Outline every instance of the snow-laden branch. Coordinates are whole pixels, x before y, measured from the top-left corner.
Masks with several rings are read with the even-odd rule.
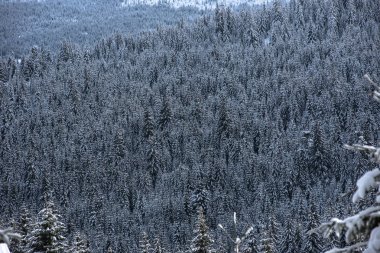
[[[353,144],[355,145],[347,145],[347,144],[343,147],[349,150],[352,150],[362,152],[366,154],[375,162],[380,164],[380,148],[377,148],[373,146],[367,145]]]
[[[378,187],[380,183],[379,184],[378,178],[380,175],[380,170],[377,168],[367,172],[357,181],[356,186],[357,184],[357,189],[354,194],[352,199],[355,204],[358,200],[359,200],[364,198],[366,194],[370,189]]]
[[[343,248],[336,248],[336,247],[324,253],[336,253],[347,252],[351,252],[353,251],[367,246],[367,243],[365,242],[359,242],[361,243],[357,243],[353,245]]]
[[[18,239],[22,237],[19,234],[15,233],[12,232],[12,229],[6,229],[4,230],[0,230],[0,241],[2,241],[6,243],[7,244],[11,243],[10,242],[11,237],[12,238],[16,238]]]
[[[379,86],[372,80],[368,74],[365,74],[364,76],[368,81],[375,89],[373,92],[373,97],[375,101],[380,102],[380,86]]]

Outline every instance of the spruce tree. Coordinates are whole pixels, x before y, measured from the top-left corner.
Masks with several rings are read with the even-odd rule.
[[[272,238],[270,237],[268,232],[265,228],[261,234],[261,238],[259,243],[258,250],[261,253],[274,253],[275,251],[275,246],[274,246]]]
[[[323,251],[322,241],[320,237],[317,233],[313,232],[314,233],[307,233],[306,236],[306,240],[302,250],[302,252],[309,253],[319,253]],[[316,211],[315,205],[313,204],[312,203],[308,213],[308,218],[307,231],[311,231],[311,230],[316,228],[320,225],[319,222],[319,217]]]
[[[80,233],[76,233],[74,237],[74,239],[72,245],[70,249],[70,253],[90,253],[90,249],[89,249],[87,241],[83,239]]]
[[[140,253],[151,253],[152,250],[148,235],[145,231],[144,233],[143,231],[141,239],[139,243]]]
[[[154,242],[154,246],[153,251],[152,253],[163,253],[164,251],[163,246],[162,248],[161,242],[159,238],[156,238]]]
[[[227,103],[225,98],[223,98],[221,102],[220,108],[219,111],[218,127],[217,134],[218,132],[219,141],[224,135],[227,140],[230,136],[231,130],[231,120],[228,113],[227,107]]]
[[[157,150],[156,143],[152,140],[148,142],[150,146],[147,155],[147,170],[150,175],[153,188],[155,188],[158,176],[158,174],[160,170],[160,165],[161,163],[158,151]]]
[[[213,242],[210,235],[209,236],[209,231],[204,214],[203,208],[201,206],[198,210],[198,217],[195,230],[194,229],[195,236],[192,241],[191,244],[190,252],[193,253],[208,253],[212,252],[211,247],[211,245]]]
[[[60,220],[61,216],[57,214],[54,203],[51,201],[47,201],[44,208],[39,212],[37,222],[33,225],[32,230],[28,238],[27,252],[30,253],[38,252],[55,253],[66,252],[67,245],[66,244],[66,239],[63,234],[64,234],[65,228],[64,224]]]
[[[144,114],[144,119],[143,132],[143,136],[147,139],[148,139],[152,138],[154,134],[154,130],[153,117],[151,113],[148,109],[145,109]]]
[[[22,253],[26,252],[28,242],[27,239],[31,231],[32,220],[29,211],[25,208],[27,207],[22,207],[20,217],[16,225],[15,230],[19,232],[20,238],[16,240],[12,240],[10,249],[15,253]]]
[[[161,130],[162,130],[168,126],[171,121],[172,117],[172,113],[168,97],[165,94],[163,101],[162,107],[160,113],[159,126]]]
[[[350,245],[342,248],[334,248],[329,252],[349,252],[364,251],[366,253],[375,253],[380,252],[379,237],[380,239],[380,220],[379,216],[380,208],[379,188],[380,180],[380,170],[376,168],[367,172],[357,181],[357,190],[353,193],[352,201],[355,203],[362,199],[371,196],[369,192],[376,190],[376,195],[372,196],[374,197],[372,206],[360,211],[355,215],[346,218],[342,220],[335,218],[331,219],[331,221],[323,224],[316,230],[309,231],[309,234],[319,230],[325,237],[329,237],[332,233],[339,237],[344,234],[346,243]],[[347,149],[361,152],[369,157],[375,163],[380,164],[380,149],[373,146],[362,144],[356,144],[352,145],[344,145]],[[380,103],[380,87],[366,74],[365,77],[374,88],[373,93],[373,99]]]

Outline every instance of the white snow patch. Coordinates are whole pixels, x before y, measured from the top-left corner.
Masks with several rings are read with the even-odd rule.
[[[380,171],[378,168],[374,169],[374,170],[366,172],[357,182],[357,189],[353,196],[353,201],[354,203],[361,199],[365,196],[366,192],[372,188],[376,187],[378,184],[375,179],[376,177],[380,175]]]
[[[271,41],[270,37],[268,37],[264,39],[264,45],[267,46],[269,45]]]
[[[10,253],[9,249],[8,248],[7,244],[3,243],[1,243],[0,246],[0,253]]]
[[[189,7],[193,7],[197,8],[201,10],[215,9],[217,5],[222,6],[236,6],[244,4],[250,5],[261,4],[267,1],[263,0],[189,0],[134,0],[125,0],[121,3],[121,7],[124,7],[140,5],[150,5],[150,6],[163,4],[168,5],[174,8]]]
[[[366,253],[375,253],[380,252],[380,227],[377,227],[371,231],[371,233],[370,238],[368,244],[368,248],[363,252]]]

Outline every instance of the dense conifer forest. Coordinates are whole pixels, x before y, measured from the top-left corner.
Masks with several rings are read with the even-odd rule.
[[[83,47],[91,45],[105,36],[109,36],[113,32],[118,32],[127,35],[131,35],[143,31],[151,30],[157,27],[165,27],[176,23],[182,20],[191,22],[203,12],[194,8],[188,7],[179,8],[174,11],[169,5],[150,6],[146,5],[122,6],[121,0],[100,0],[96,1],[92,0],[0,0],[0,40],[1,44],[0,51],[0,55],[12,55],[17,58],[19,58],[30,50],[33,46],[37,45],[54,52],[58,50],[63,40],[79,44]]]
[[[345,144],[357,143],[375,145],[379,142],[380,104],[370,99],[371,87],[362,77],[367,73],[376,81],[380,81],[380,2],[376,0],[352,0],[336,1],[314,0],[291,0],[286,3],[276,0],[269,4],[237,11],[222,6],[190,23],[181,21],[172,26],[129,35],[114,33],[88,48],[64,41],[56,52],[35,46],[19,60],[11,56],[1,58],[0,66],[0,227],[11,227],[22,236],[10,243],[12,252],[210,252],[235,252],[239,238],[239,252],[273,252],[277,253],[316,252],[347,245],[344,238],[335,236],[326,241],[318,234],[306,233],[332,217],[343,217],[369,205],[365,200],[351,205],[352,191],[358,178],[369,168],[376,166],[363,155],[358,155],[341,148]],[[42,238],[54,238],[48,246],[39,244]],[[43,230],[50,226],[49,235]]]

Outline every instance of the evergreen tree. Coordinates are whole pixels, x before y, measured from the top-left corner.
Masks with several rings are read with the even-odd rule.
[[[227,139],[228,138],[230,137],[231,129],[231,120],[228,113],[227,106],[226,102],[227,103],[225,98],[223,98],[221,103],[219,111],[218,127],[217,134],[218,132],[219,141],[224,135]]]
[[[114,139],[115,151],[115,155],[117,159],[121,159],[125,157],[125,150],[126,150],[124,137],[124,133],[122,129],[120,129],[116,132],[115,141]]]
[[[160,113],[159,126],[161,129],[162,130],[168,126],[171,121],[172,117],[172,112],[170,107],[169,98],[165,95],[163,99],[163,102],[162,107]]]
[[[322,241],[320,237],[317,233],[313,232],[311,233],[306,233],[306,240],[303,247],[302,252],[309,253],[319,253],[323,251]],[[315,205],[312,203],[309,210],[308,214],[308,218],[307,231],[310,231],[316,228],[320,225],[319,221],[319,217],[316,210]]]
[[[20,237],[19,239],[15,240],[12,241],[11,250],[15,253],[23,253],[27,251],[28,237],[31,231],[32,221],[31,216],[27,208],[26,207],[22,207],[20,217],[15,229],[19,233]]]
[[[158,174],[160,170],[160,166],[161,162],[158,151],[157,150],[156,143],[155,143],[152,141],[151,140],[149,144],[150,146],[147,156],[147,164],[148,162],[147,171],[148,171],[150,175],[153,188],[155,189],[158,176]]]
[[[192,241],[191,244],[190,252],[193,253],[207,253],[212,252],[211,245],[213,242],[210,235],[209,236],[209,231],[204,214],[203,208],[202,207],[198,209],[198,217],[195,230],[194,229],[195,236]]]
[[[60,220],[60,215],[57,214],[54,203],[51,201],[47,201],[44,208],[39,212],[37,222],[33,225],[32,230],[28,238],[27,252],[29,253],[40,252],[53,253],[65,252],[67,247],[66,243],[66,239],[63,234],[64,234],[65,228],[64,224]]]
[[[8,79],[7,74],[7,68],[5,63],[1,63],[0,61],[0,82],[1,82],[5,83]]]
[[[161,242],[159,238],[156,238],[154,243],[154,247],[152,253],[163,253],[164,251],[164,249],[162,247]]]
[[[139,244],[140,250],[141,253],[151,253],[152,250],[148,235],[146,232],[143,232],[141,239]]]
[[[143,134],[146,139],[149,139],[153,137],[154,133],[153,117],[151,113],[148,109],[145,109],[144,114],[144,121],[143,130]]]
[[[87,241],[83,239],[81,235],[78,233],[76,233],[74,237],[74,240],[70,249],[70,253],[90,253],[90,249],[89,249]]]
[[[258,244],[259,244],[256,239],[254,233],[249,233],[246,237],[241,247],[241,252],[244,253],[259,253]]]
[[[289,253],[294,252],[291,250],[293,250],[291,246],[292,240],[294,240],[294,231],[291,225],[291,221],[289,220],[287,220],[285,228],[282,235],[281,240],[279,247],[279,252],[284,253]]]
[[[277,253],[278,238],[279,228],[279,224],[278,224],[275,216],[271,215],[269,218],[269,222],[267,225],[268,237],[270,240],[271,249],[273,253]]]
[[[341,248],[334,248],[331,252],[350,252],[363,251],[367,253],[374,253],[379,252],[380,225],[380,220],[378,215],[380,208],[378,204],[380,200],[378,196],[379,190],[379,182],[380,170],[377,168],[365,173],[357,182],[357,189],[354,194],[352,199],[354,203],[368,196],[373,189],[377,190],[376,194],[374,197],[373,205],[361,211],[355,215],[341,220],[337,218],[334,218],[329,222],[322,224],[318,229],[327,237],[334,233],[339,237],[344,233],[346,243],[351,245]],[[380,149],[372,146],[360,144],[351,145],[345,145],[345,148],[361,152],[369,156],[375,163],[380,164]],[[367,75],[364,76],[374,88],[373,97],[377,102],[380,102],[380,87]],[[308,233],[316,232],[313,230]]]
[[[268,235],[268,231],[265,229],[264,229],[261,234],[261,237],[258,248],[258,252],[263,253],[274,253],[275,251],[275,246],[273,243],[273,242],[272,238]]]

